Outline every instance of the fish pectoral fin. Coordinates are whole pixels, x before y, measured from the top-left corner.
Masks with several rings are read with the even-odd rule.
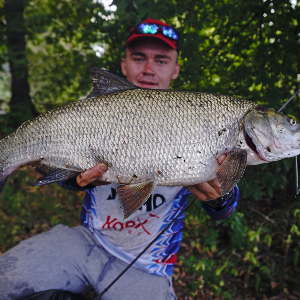
[[[131,214],[135,212],[139,207],[145,203],[151,194],[156,185],[156,182],[148,182],[144,183],[127,185],[123,185],[118,188],[117,191],[123,210],[124,214],[124,219],[128,218]]]
[[[217,173],[217,179],[221,187],[221,197],[231,191],[238,182],[242,176],[246,167],[247,159],[247,151],[240,149],[233,149],[228,153],[226,158],[223,163],[219,167]]]
[[[69,180],[67,179],[73,178],[79,175],[81,172],[68,169],[64,169],[60,168],[52,167],[42,164],[37,165],[39,166],[33,167],[37,170],[36,171],[43,175],[45,177],[40,178],[33,183],[32,185],[36,186],[37,185],[43,185],[55,182],[64,181]]]

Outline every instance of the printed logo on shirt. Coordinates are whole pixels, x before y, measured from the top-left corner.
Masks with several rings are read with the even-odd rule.
[[[148,221],[148,219],[141,221],[139,217],[138,217],[136,221],[132,220],[130,220],[126,222],[122,222],[117,219],[112,217],[108,215],[105,223],[103,224],[102,229],[107,229],[121,231],[124,229],[129,228],[128,234],[133,234],[133,230],[138,236],[144,232],[149,235],[152,234],[146,229],[145,225]],[[158,218],[160,217],[152,214],[149,214],[149,217],[153,218],[154,217]]]
[[[108,196],[107,200],[115,200],[116,199],[116,195],[117,193],[116,189],[112,188],[111,189],[111,195]]]
[[[155,194],[153,195],[151,194],[147,201],[139,208],[139,210],[149,212],[157,208],[163,204],[166,200],[164,196],[159,194]]]

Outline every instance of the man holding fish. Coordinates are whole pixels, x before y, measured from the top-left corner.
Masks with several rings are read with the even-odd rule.
[[[123,270],[157,235],[178,213],[185,205],[190,192],[200,200],[203,207],[211,217],[220,220],[230,216],[235,209],[238,198],[238,190],[236,186],[229,194],[220,199],[221,189],[217,179],[184,188],[179,186],[155,186],[147,201],[142,204],[138,210],[132,211],[124,218],[117,191],[119,184],[115,183],[108,184],[98,179],[107,171],[107,164],[101,163],[72,179],[60,183],[63,187],[75,190],[87,190],[81,217],[83,226],[72,228],[60,225],[47,232],[24,241],[9,251],[0,258],[0,299],[25,299],[30,296],[35,297],[29,299],[48,299],[59,292],[63,299],[71,299],[72,295],[96,290],[99,295]],[[121,63],[122,72],[128,81],[142,88],[168,90],[172,80],[177,78],[180,68],[178,61],[179,49],[179,33],[166,23],[156,20],[148,19],[132,29],[125,45],[125,55]],[[183,219],[182,215],[162,236],[115,284],[102,299],[176,299],[171,279],[182,237]],[[220,165],[227,155],[222,155],[217,159]]]

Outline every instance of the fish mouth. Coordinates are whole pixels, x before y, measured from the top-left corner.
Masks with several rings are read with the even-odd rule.
[[[243,130],[245,141],[248,147],[255,153],[259,156],[261,160],[266,161],[262,156],[258,150],[256,145],[251,137],[247,132],[245,128]]]

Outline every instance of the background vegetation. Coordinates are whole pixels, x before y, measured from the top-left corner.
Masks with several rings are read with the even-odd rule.
[[[3,137],[27,119],[37,114],[85,96],[91,88],[88,66],[104,67],[117,74],[121,74],[120,63],[124,50],[123,45],[130,28],[147,17],[162,19],[176,27],[182,34],[180,62],[182,66],[180,76],[173,84],[173,88],[233,95],[247,98],[263,105],[277,109],[300,87],[300,4],[293,4],[287,0],[255,0],[249,1],[227,0],[176,0],[117,0],[108,4],[98,0],[0,0],[0,98],[2,111],[0,129]],[[284,160],[279,162],[248,168],[239,184],[241,194],[237,210],[228,220],[215,222],[209,219],[197,204],[187,214],[184,237],[174,277],[174,286],[179,299],[300,299],[300,257],[300,200],[293,195],[293,160]],[[30,184],[38,174],[26,167],[10,177],[0,197],[0,255],[21,240],[48,229],[59,223],[70,225],[78,224],[83,195],[64,190],[56,184],[34,188]],[[298,96],[283,112],[299,118]]]

